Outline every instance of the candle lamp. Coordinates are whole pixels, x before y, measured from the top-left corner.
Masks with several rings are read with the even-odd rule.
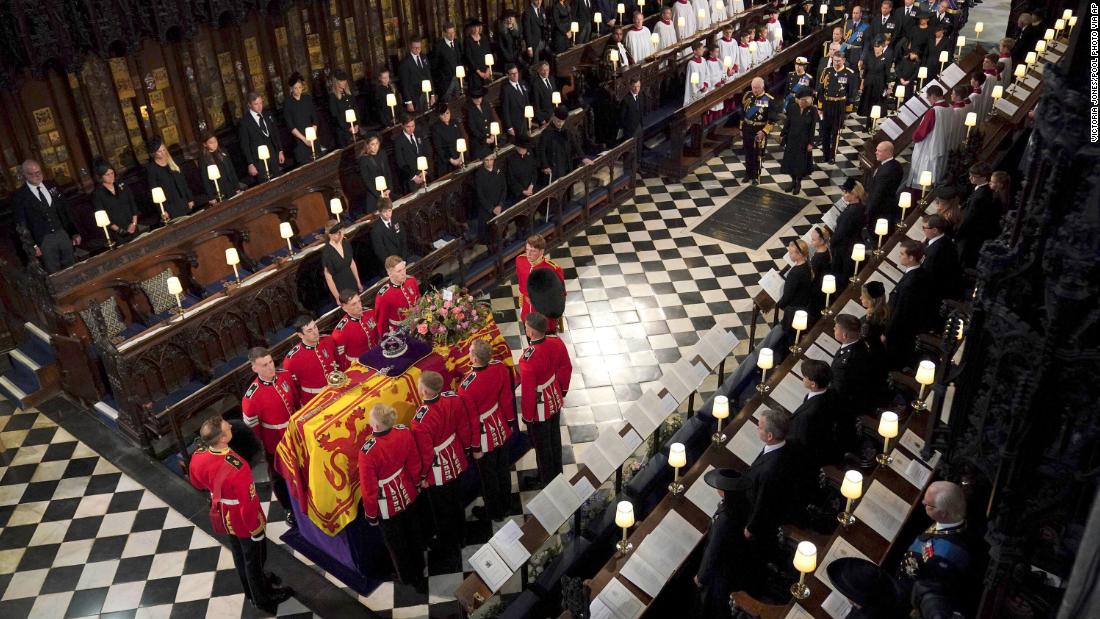
[[[901,210],[901,216],[897,225],[898,229],[901,229],[905,227],[906,210],[911,207],[912,202],[911,197],[911,192],[906,191],[899,194],[898,205]]]
[[[904,85],[897,85],[894,92],[895,97],[896,101],[896,111],[899,111],[903,104],[906,90]]]
[[[624,3],[618,3],[616,9],[618,16],[618,21],[621,26],[624,19],[625,7]]]
[[[496,153],[498,145],[498,137],[500,134],[500,126],[498,122],[491,122],[489,130],[493,141],[494,149],[494,153]]]
[[[808,324],[808,313],[804,310],[796,310],[791,325],[796,332],[796,337],[793,344],[789,348],[790,353],[801,354],[805,351],[799,344],[801,336],[801,332],[807,328]]]
[[[600,26],[603,20],[602,13],[597,12],[593,14],[593,21],[595,26],[597,37],[600,31]]]
[[[922,89],[924,88],[924,83],[928,76],[928,70],[926,66],[920,66],[918,70],[917,76],[919,80],[919,88]]]
[[[993,103],[991,106],[986,118],[987,121],[993,118],[996,114],[996,102],[1004,96],[1004,89],[1002,85],[995,85],[992,90],[991,95]]]
[[[685,19],[683,16],[681,16],[677,18],[677,28],[679,32],[683,32],[682,31],[686,24]],[[681,36],[683,36],[682,33]]]
[[[755,64],[755,55],[757,51],[757,45],[756,41],[750,41],[748,45],[749,52],[752,59],[752,63]]]
[[[281,222],[279,226],[280,236],[282,238],[286,241],[288,248],[288,255],[293,256],[294,253],[291,239],[294,235],[292,226],[290,222]]]
[[[976,36],[980,38],[980,36],[984,30],[984,23],[982,22],[977,22],[975,25],[975,32]]]
[[[380,175],[375,177],[375,185],[376,191],[380,194],[388,190],[388,185],[385,176]]]
[[[341,217],[340,217],[343,212],[342,202],[339,197],[334,197],[330,199],[330,211],[336,218],[337,222],[341,222]]]
[[[655,51],[658,50],[660,43],[660,36],[656,33],[651,33],[651,44]]]
[[[529,132],[532,128],[534,115],[534,108],[531,104],[524,107],[524,116],[526,119]]]
[[[634,513],[632,504],[628,501],[620,501],[617,505],[615,519],[615,524],[624,530],[622,540],[616,544],[616,548],[620,556],[624,556],[632,550],[632,546],[627,539],[629,528],[633,527],[635,523]]]
[[[828,8],[827,4],[822,3],[819,7],[819,13],[822,17],[821,21],[822,23],[822,27],[824,28],[826,24],[825,22],[825,18],[828,12]]]
[[[177,302],[177,306],[175,308],[171,308],[170,312],[174,315],[183,316],[184,312],[181,295],[184,292],[179,278],[175,276],[171,276],[167,278],[166,283],[168,293],[174,296]]]
[[[267,145],[262,144],[257,147],[257,157],[264,162],[265,180],[269,180],[271,178],[270,171],[269,160],[271,156],[270,151]]]
[[[465,138],[456,138],[456,150],[459,154],[460,162],[460,166],[465,169],[465,164],[464,155],[467,151],[467,146]]]
[[[717,430],[712,436],[712,441],[715,445],[720,444],[726,440],[726,436],[722,431],[723,420],[729,417],[729,404],[728,397],[723,395],[716,395],[712,405],[712,415],[717,421]]]
[[[890,464],[893,460],[889,453],[890,439],[896,437],[898,433],[898,418],[897,414],[891,411],[884,411],[881,416],[878,427],[878,434],[884,438],[884,447],[883,452],[876,457],[876,461],[881,465],[885,465]]]
[[[391,116],[393,117],[395,126],[398,122],[398,118],[396,115],[396,109],[397,101],[395,93],[387,93],[386,98],[386,105],[390,108],[391,112]]]
[[[918,393],[917,399],[911,403],[914,410],[918,411],[923,410],[927,410],[925,395],[928,387],[935,382],[936,367],[935,363],[929,360],[922,360],[919,364],[914,377],[920,386]]]
[[[707,14],[706,16],[706,11],[703,9],[699,9],[697,12],[697,19],[699,23],[701,23],[706,20]]]
[[[800,574],[799,581],[790,587],[790,592],[794,598],[801,600],[808,598],[810,594],[810,589],[805,583],[805,578],[806,574],[811,573],[817,568],[817,548],[812,542],[804,541],[798,544],[794,555],[793,564],[795,568]]]
[[[315,142],[317,138],[316,127],[314,126],[305,127],[304,136],[311,149],[311,155],[313,160],[316,160],[316,155]]]
[[[870,111],[870,117],[872,120],[872,133],[877,130],[877,126],[882,115],[881,105],[873,105]]]
[[[356,139],[357,132],[356,127],[357,117],[354,109],[349,109],[345,111],[345,120],[349,125],[349,130],[353,138],[353,143]]]
[[[460,84],[460,91],[464,90],[464,79],[466,76],[465,68],[464,65],[458,65],[455,69],[455,77],[459,80]]]
[[[1044,40],[1040,40],[1036,42],[1035,51],[1039,56],[1045,53],[1047,49],[1047,42]]]
[[[700,82],[700,78],[698,73],[693,71],[690,78],[690,82],[693,86],[697,86]]]
[[[1028,69],[1037,62],[1037,55],[1035,51],[1031,51],[1026,53],[1025,59],[1025,63]]]
[[[233,288],[240,285],[240,278],[238,266],[240,262],[238,251],[235,247],[230,247],[225,250],[226,263],[233,268],[234,276],[234,282],[226,282],[226,288]]]
[[[686,450],[684,444],[680,443],[673,443],[670,447],[668,461],[669,465],[674,468],[674,479],[668,487],[669,492],[674,495],[679,495],[683,493],[685,489],[684,484],[678,481],[679,469],[686,465]]]
[[[861,243],[853,244],[851,258],[854,263],[853,274],[849,279],[850,283],[859,284],[863,282],[859,276],[860,267],[860,263],[865,260],[865,245]]]
[[[1043,38],[1049,42],[1054,40],[1055,36],[1055,32],[1054,29],[1046,29],[1045,33]]]
[[[1073,30],[1077,23],[1077,16],[1073,15],[1067,20],[1067,24],[1069,28],[1068,32],[1067,37],[1072,37]]]
[[[430,98],[432,90],[431,80],[422,80],[421,88],[425,98],[425,105],[426,107],[430,106]]]
[[[919,179],[919,183],[921,187],[921,192],[920,205],[923,207],[927,206],[929,195],[928,189],[933,183],[932,172],[927,170],[921,172]]]
[[[1066,26],[1066,19],[1059,19],[1055,21],[1054,29],[1060,38],[1062,32]]]
[[[842,526],[849,526],[855,523],[855,518],[853,514],[852,505],[853,501],[862,497],[863,481],[863,475],[858,471],[854,470],[850,470],[845,473],[842,481],[840,491],[846,500],[846,505],[844,511],[836,516],[838,521]]]
[[[484,56],[484,62],[490,75],[490,80],[492,77],[492,72],[495,61],[493,54],[489,53]]]
[[[798,15],[796,18],[796,24],[799,30],[799,38],[802,38],[803,34],[802,33],[803,27],[805,24],[805,17],[802,15]]]
[[[1062,20],[1068,20],[1072,17],[1073,13],[1071,9],[1065,9],[1063,12],[1062,16]]]
[[[108,249],[113,248],[114,244],[109,232],[110,220],[108,213],[104,210],[96,210],[94,215],[96,226],[101,227],[103,230],[106,238]]]
[[[220,185],[218,182],[221,177],[220,168],[215,164],[209,164],[206,171],[208,177],[215,185],[216,200],[222,200],[222,194],[220,190]]]
[[[161,212],[161,216],[163,220],[167,221],[169,218],[168,214],[165,209],[164,205],[166,201],[166,196],[162,187],[153,187],[151,190],[152,201],[157,204]]]
[[[554,106],[561,105],[562,101],[561,94],[558,90],[551,93],[551,101]]]
[[[423,191],[427,191],[429,182],[428,179],[428,164],[426,156],[418,156],[416,162],[418,171],[423,175]]]
[[[944,50],[939,53],[938,59],[940,64],[940,72],[942,73],[944,66],[949,59],[949,54],[947,50]]]
[[[762,370],[761,379],[755,390],[760,394],[765,394],[771,391],[771,387],[766,384],[767,369],[768,370],[774,367],[774,357],[772,348],[763,347],[758,352],[757,367]]]
[[[613,66],[613,71],[617,72],[620,59],[619,53],[617,49],[611,49],[609,52],[608,57]]]
[[[956,46],[959,48],[960,54],[965,46],[966,42],[966,37],[962,35],[959,35],[956,42]]]
[[[727,71],[732,68],[733,64],[732,57],[726,55],[723,59],[723,66]]]
[[[836,292],[836,280],[834,275],[830,274],[827,274],[823,276],[821,287],[822,292],[825,294],[825,308],[822,313],[825,316],[833,316],[834,312],[830,306],[830,296]]]
[[[579,32],[579,23],[575,21],[570,22],[570,33],[574,40]]]
[[[871,253],[877,258],[881,258],[884,253],[882,249],[883,237],[888,233],[889,227],[888,220],[884,218],[878,218],[875,223],[874,232],[878,237],[876,249]]]
[[[977,122],[977,114],[974,112],[968,112],[965,117],[964,124],[967,128],[966,139],[969,140],[971,129],[976,126]]]

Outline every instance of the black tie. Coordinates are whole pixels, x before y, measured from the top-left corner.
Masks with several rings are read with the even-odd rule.
[[[548,78],[544,78],[544,82],[548,90],[552,90],[552,88]]]
[[[261,130],[264,135],[267,136],[269,135],[269,131],[263,118],[262,114],[257,114],[257,120]]]
[[[415,136],[410,134],[409,136],[409,140],[412,145],[413,145],[415,150],[419,153],[419,150],[417,142]]]
[[[38,198],[44,206],[48,206],[49,202],[44,193],[41,184],[37,188]]]
[[[418,56],[415,57],[418,69],[423,69],[423,68],[420,57]]]

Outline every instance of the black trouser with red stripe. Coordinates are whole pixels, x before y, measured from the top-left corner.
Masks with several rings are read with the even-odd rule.
[[[511,481],[507,446],[501,446],[491,451],[483,454],[481,458],[476,460],[481,482],[487,517],[492,520],[500,520],[507,516],[511,494]]]
[[[464,536],[465,511],[459,483],[456,479],[442,485],[430,485],[427,491],[436,533],[437,543],[433,548],[439,550],[456,552],[460,551]]]
[[[415,586],[422,583],[425,579],[424,572],[425,566],[422,541],[417,527],[418,521],[416,515],[417,501],[415,501],[403,511],[387,519],[383,519],[380,524],[383,537],[398,577],[402,583]]]
[[[264,572],[263,567],[266,560],[266,537],[258,541],[254,541],[249,537],[238,537],[234,535],[229,535],[229,545],[236,570],[241,581],[244,593],[255,605],[265,608],[271,604],[272,600],[271,584]]]
[[[528,432],[535,447],[537,467],[539,472],[539,479],[543,484],[547,484],[563,471],[561,437],[559,423],[560,411],[545,421],[537,421],[527,422]]]

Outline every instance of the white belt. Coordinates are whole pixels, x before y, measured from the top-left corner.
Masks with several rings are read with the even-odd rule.
[[[483,422],[497,411],[499,407],[499,403],[493,405],[490,409],[479,415],[479,421]]]
[[[446,449],[454,440],[457,435],[453,433],[446,439],[438,445],[434,447],[434,450],[437,455]]]
[[[380,488],[385,485],[393,481],[404,471],[404,467],[400,467],[397,471],[390,476],[384,479],[377,481]]]
[[[400,467],[397,471],[390,476],[384,479],[378,481],[378,485],[381,495],[381,497],[377,499],[380,515],[384,519],[389,519],[391,515],[389,509],[389,501],[387,500],[383,489],[385,485],[397,479],[404,471],[404,467]]]
[[[401,322],[400,320],[388,319],[390,324],[396,326],[401,324]]]
[[[546,382],[542,384],[537,386],[536,388],[539,392],[543,391],[547,388],[552,384],[553,384],[556,379],[556,375],[552,375]]]
[[[312,388],[302,386],[301,390],[307,393],[313,394],[317,394],[324,390],[322,389],[324,388]]]
[[[237,505],[239,504],[239,500],[233,499],[222,498],[221,497],[220,502],[226,505]]]
[[[285,422],[281,424],[274,424],[260,423],[261,427],[268,429],[278,430],[279,429],[284,429],[288,427],[288,422]]]

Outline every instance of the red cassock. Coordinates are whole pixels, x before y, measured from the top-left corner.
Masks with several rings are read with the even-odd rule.
[[[290,372],[286,370],[278,370],[273,381],[267,382],[257,376],[247,390],[242,401],[243,420],[256,433],[269,457],[274,453],[286,430],[290,417],[299,409],[299,397],[297,387]]]
[[[412,431],[400,423],[389,430],[375,433],[365,444],[358,456],[359,477],[365,515],[372,520],[377,518],[388,519],[407,509],[418,495],[417,484],[421,476],[421,461]]]
[[[404,311],[414,305],[420,297],[420,293],[417,280],[410,275],[402,285],[398,286],[391,281],[387,281],[378,291],[375,303],[375,315],[377,322],[378,337],[381,338],[392,329],[396,329],[404,317]]]
[[[217,503],[217,509],[211,510],[211,521],[216,530],[224,526],[230,535],[243,538],[259,536],[264,529],[266,521],[255,487],[250,465],[230,449],[217,450],[201,447],[192,456],[189,467],[189,480],[195,488],[211,492],[212,503]]]
[[[564,290],[564,273],[562,267],[545,256],[532,265],[525,254],[520,254],[516,259],[517,281],[521,297],[520,318],[521,326],[526,316],[533,311],[527,291],[527,281],[532,269],[545,268],[553,270],[563,284]],[[547,332],[552,333],[556,331],[557,319],[548,319]]]
[[[489,452],[503,446],[512,433],[511,425],[515,418],[514,401],[514,380],[511,368],[498,360],[492,360],[485,368],[474,368],[461,381],[458,392],[461,397],[466,401],[474,428],[473,444],[472,449],[476,451]]]
[[[358,319],[347,314],[338,322],[331,335],[336,347],[337,354],[345,359],[345,363],[350,366],[352,362],[358,361],[359,357],[377,344],[377,324],[375,320],[375,313],[373,309],[365,309],[363,313]]]
[[[572,365],[564,342],[555,335],[547,335],[542,339],[534,341],[524,350],[519,363],[519,369],[521,384],[521,414],[524,422],[545,421],[561,411],[565,393],[568,391],[572,370]]]
[[[326,375],[335,370],[343,370],[348,367],[345,358],[337,353],[336,346],[331,336],[322,336],[316,346],[309,346],[300,341],[289,351],[283,361],[283,367],[290,372],[302,394],[301,398],[304,404],[328,385]]]
[[[470,447],[472,438],[471,417],[464,400],[452,391],[447,391],[432,399],[425,400],[414,416],[411,424],[422,462],[421,477],[433,485],[440,486],[456,479],[468,466],[468,459],[465,450]]]

